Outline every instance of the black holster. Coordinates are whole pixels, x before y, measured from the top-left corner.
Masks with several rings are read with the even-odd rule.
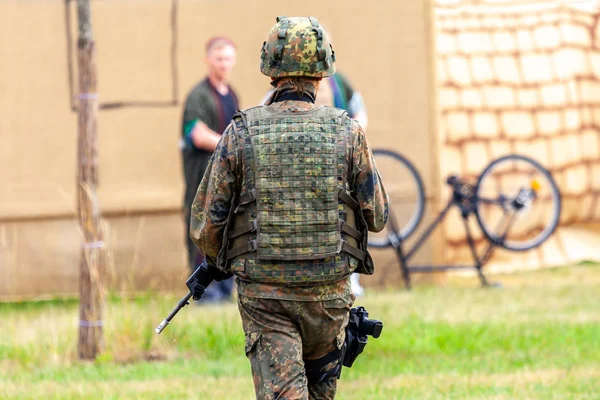
[[[312,360],[304,360],[307,379],[311,382],[322,382],[331,377],[336,377],[339,379],[341,375],[342,366],[350,368],[356,359],[363,351],[368,341],[368,335],[378,339],[382,331],[383,327],[382,321],[368,319],[368,313],[364,307],[360,306],[350,310],[349,322],[346,328],[345,340],[341,349],[337,349],[329,353],[320,359]]]

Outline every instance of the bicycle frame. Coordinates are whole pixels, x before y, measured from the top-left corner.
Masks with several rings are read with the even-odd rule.
[[[453,187],[452,197],[448,202],[445,207],[421,234],[411,248],[405,251],[403,239],[394,234],[390,234],[389,238],[396,252],[404,283],[407,289],[411,289],[411,281],[410,274],[414,272],[427,273],[474,268],[476,270],[482,286],[490,285],[483,272],[483,267],[490,257],[497,244],[490,240],[482,254],[478,254],[468,221],[469,215],[477,213],[476,205],[478,201],[492,202],[494,200],[478,199],[475,194],[475,190],[472,185],[460,180],[454,176],[450,176],[446,182]],[[419,265],[409,266],[408,262],[442,221],[453,206],[459,207],[467,236],[467,241],[475,264],[470,266],[452,265]],[[514,220],[514,214],[507,216],[505,212],[504,216],[509,218],[504,232],[500,238],[504,239]],[[398,231],[392,225],[392,232]]]

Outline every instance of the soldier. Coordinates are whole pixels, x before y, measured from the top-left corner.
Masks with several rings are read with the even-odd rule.
[[[220,140],[197,192],[192,208],[190,236],[211,265],[236,276],[238,287],[238,305],[246,337],[245,351],[251,365],[257,399],[334,399],[349,312],[355,298],[351,291],[350,275],[353,271],[372,275],[374,267],[366,246],[368,230],[377,232],[383,229],[388,215],[387,197],[363,131],[342,109],[313,105],[319,81],[335,72],[333,49],[317,20],[312,17],[279,17],[262,48],[261,72],[271,78],[275,91],[266,105],[251,108],[236,114]]]
[[[347,111],[349,116],[357,121],[365,133],[368,125],[368,114],[361,93],[353,88],[348,78],[337,70],[334,75],[326,77],[320,82],[314,105],[324,105],[339,108]],[[358,274],[352,274],[351,279],[352,291],[357,296],[363,296],[364,290],[360,283]],[[274,92],[274,88],[271,88],[260,104],[266,104]]]

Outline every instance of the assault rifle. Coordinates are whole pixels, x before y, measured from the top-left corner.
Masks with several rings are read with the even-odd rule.
[[[188,279],[186,282],[189,292],[186,296],[181,299],[177,305],[165,319],[156,327],[155,332],[159,335],[170,322],[175,315],[185,306],[189,304],[190,297],[196,300],[201,298],[209,284],[214,280],[220,281],[228,278],[232,275],[223,272],[214,267],[209,266],[205,259],[201,264]]]

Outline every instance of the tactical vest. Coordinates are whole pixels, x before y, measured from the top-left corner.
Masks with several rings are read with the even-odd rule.
[[[242,145],[241,160],[243,180],[241,194],[235,201],[235,207],[227,225],[227,233],[220,260],[224,267],[229,260],[241,257],[253,257],[258,261],[244,275],[257,282],[284,283],[294,282],[300,274],[304,283],[310,282],[313,275],[317,282],[324,274],[333,280],[341,278],[349,271],[332,272],[324,270],[331,267],[324,263],[314,262],[310,272],[297,270],[303,265],[292,261],[319,260],[345,253],[359,260],[359,272],[373,274],[373,263],[366,249],[367,228],[358,204],[349,194],[348,174],[351,169],[347,161],[350,157],[351,120],[345,111],[329,107],[322,107],[306,112],[280,113],[267,106],[258,106],[239,113],[247,129],[238,139]],[[270,271],[265,271],[260,262],[269,264]],[[281,270],[274,273],[272,265],[280,265]]]

